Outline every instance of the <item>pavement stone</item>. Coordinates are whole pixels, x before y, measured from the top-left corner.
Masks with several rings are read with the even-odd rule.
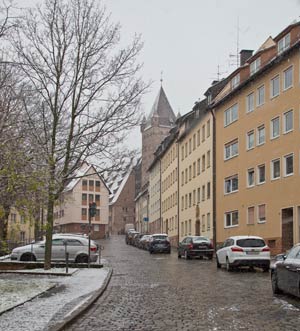
[[[160,330],[185,331],[205,330],[220,331],[247,330],[256,331],[299,330],[300,320],[300,302],[296,298],[285,296],[273,296],[271,288],[270,274],[257,271],[228,272],[224,269],[217,269],[215,260],[192,260],[178,259],[175,251],[170,255],[151,255],[147,252],[125,244],[124,236],[119,236],[100,242],[104,247],[103,258],[109,261],[114,271],[111,281],[102,296],[91,305],[90,309],[64,330],[73,331],[83,330],[94,331],[153,331]]]

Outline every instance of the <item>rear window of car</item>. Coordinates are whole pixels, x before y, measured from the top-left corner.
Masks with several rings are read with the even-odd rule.
[[[255,238],[249,238],[245,239],[240,239],[236,242],[238,246],[243,247],[264,247],[265,245],[265,244],[264,240]]]
[[[155,236],[153,236],[153,240],[166,240],[169,238],[167,236],[159,235]]]
[[[195,237],[194,239],[193,237],[193,242],[198,242],[209,241],[209,239],[205,237]]]

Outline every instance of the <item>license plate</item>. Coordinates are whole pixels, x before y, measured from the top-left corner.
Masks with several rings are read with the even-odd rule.
[[[164,245],[162,244],[158,244],[157,247],[160,248],[164,248]]]
[[[247,251],[246,254],[249,255],[257,255],[260,253],[257,251]]]

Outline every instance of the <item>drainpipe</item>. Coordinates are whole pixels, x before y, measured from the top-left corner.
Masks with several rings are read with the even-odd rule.
[[[212,187],[213,207],[213,217],[212,221],[213,225],[213,241],[215,252],[216,250],[216,243],[217,245],[216,236],[216,120],[215,113],[214,109],[210,108],[209,108],[212,115],[213,123],[213,135],[212,154],[213,161],[212,176]]]

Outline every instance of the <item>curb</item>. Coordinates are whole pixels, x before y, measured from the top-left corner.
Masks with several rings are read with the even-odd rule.
[[[63,321],[59,322],[52,326],[48,327],[47,327],[43,330],[52,331],[61,331],[66,327],[70,325],[81,315],[86,312],[91,305],[99,298],[100,298],[106,289],[109,283],[113,273],[113,269],[109,267],[109,271],[101,287],[97,290],[95,292],[93,295],[75,310],[70,314],[66,314],[66,315]]]

